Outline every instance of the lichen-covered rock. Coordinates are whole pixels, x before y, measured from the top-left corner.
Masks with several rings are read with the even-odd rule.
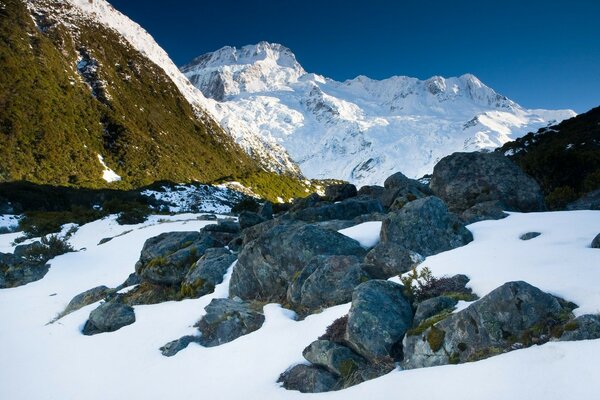
[[[267,231],[253,241],[245,245],[240,253],[230,281],[230,297],[237,296],[246,300],[285,301],[288,287],[297,273],[301,272],[311,259],[318,255],[353,255],[364,258],[365,251],[358,242],[337,232],[310,225],[292,221],[282,221],[277,225]]]
[[[600,249],[600,234],[599,234],[592,240],[591,245],[592,248]]]
[[[383,221],[381,232],[381,243],[393,243],[415,252],[425,257],[465,245],[473,240],[472,234],[468,231],[455,215],[449,212],[444,202],[435,196],[425,197],[411,202],[397,212],[390,213],[388,218]]]
[[[83,292],[75,296],[68,304],[65,309],[60,315],[60,317],[64,316],[77,310],[83,307],[101,300],[107,296],[111,291],[111,289],[105,286],[99,286]]]
[[[336,203],[324,203],[317,206],[304,208],[300,210],[290,213],[291,218],[308,222],[314,222],[332,220],[348,220],[353,219],[362,215],[383,212],[383,207],[378,199],[353,197]]]
[[[32,262],[28,261],[21,257],[18,257],[8,253],[0,253],[0,288],[9,288],[21,286],[41,279],[45,276],[49,269],[50,265],[44,262],[40,263]]]
[[[301,312],[305,311],[312,312],[323,308],[345,303],[351,301],[353,289],[370,278],[361,267],[361,259],[355,256],[333,256],[321,255],[313,258],[291,283],[288,289],[287,296],[288,301]]]
[[[485,220],[496,220],[503,219],[509,215],[503,211],[509,208],[501,202],[496,200],[491,201],[487,201],[476,204],[461,213],[460,217],[465,224],[469,224]]]
[[[445,310],[448,310],[454,308],[458,302],[456,299],[446,296],[439,296],[420,302],[417,306],[417,308],[415,312],[413,324],[414,326],[418,326],[422,322],[427,319]]]
[[[334,374],[324,368],[312,365],[297,364],[280,375],[278,382],[286,389],[299,391],[303,393],[318,393],[336,390],[340,388],[339,378]]]
[[[535,180],[523,172],[519,167],[506,157],[497,153],[487,153],[473,152],[471,153],[455,153],[445,157],[437,163],[434,169],[430,184],[431,188],[435,194],[444,200],[452,211],[461,212],[470,208],[476,204],[489,201],[499,201],[508,206],[509,210],[527,212],[544,210],[543,196],[539,186]]]
[[[395,210],[400,209],[405,205],[414,200],[425,197],[430,196],[432,193],[429,188],[418,181],[407,177],[400,172],[397,172],[386,179],[384,183],[385,190],[379,197],[382,203],[385,208]]]
[[[181,291],[184,296],[190,298],[196,298],[213,292],[216,285],[220,284],[223,280],[223,278],[228,269],[237,257],[228,250],[224,248],[209,248],[204,254],[190,269],[183,280]]]
[[[345,200],[349,198],[357,196],[357,189],[355,185],[348,183],[338,184],[326,186],[325,191],[325,198],[330,201],[336,202]]]
[[[585,340],[600,339],[600,315],[587,314],[578,317],[572,321],[568,322],[564,327],[564,331],[560,338],[560,341],[574,341]]]
[[[210,247],[223,247],[224,243],[216,240],[210,232],[204,232],[174,232],[164,233],[149,239],[145,242],[139,259],[135,267],[136,273],[143,279],[157,284],[168,285],[176,285],[181,283],[190,268],[204,253]]]
[[[102,304],[90,313],[88,321],[86,322],[82,331],[83,335],[92,335],[105,332],[112,332],[135,322],[135,314],[133,308],[127,305],[112,301]]]
[[[198,322],[197,326],[201,334],[198,341],[202,345],[206,347],[213,347],[230,342],[242,336],[258,330],[264,322],[264,315],[254,307],[251,303],[242,301],[238,299],[213,299],[209,305],[205,307],[206,313],[204,317]]]
[[[340,344],[326,340],[316,340],[303,350],[303,355],[306,360],[315,365],[320,366],[337,375],[345,379],[349,378],[353,374],[366,365],[367,361],[349,348]]]
[[[563,306],[558,299],[525,282],[520,281],[506,283],[463,310],[453,314],[416,335],[407,335],[403,341],[404,359],[401,366],[406,369],[417,368],[479,360],[511,349],[512,345],[519,343],[520,347],[549,340],[552,329],[569,315],[571,310]]]
[[[403,286],[393,282],[381,280],[371,280],[360,285],[355,290],[352,297],[352,304],[348,316],[348,321],[345,336],[345,340],[351,348],[359,354],[372,361],[388,357],[396,358],[398,346],[407,330],[411,327],[413,319],[413,312],[410,304],[403,294]]]
[[[374,248],[369,251],[364,260],[365,264],[363,267],[370,276],[376,279],[385,279],[402,274],[409,271],[421,263],[425,258],[418,253],[407,249],[399,244],[391,242],[380,242]]]

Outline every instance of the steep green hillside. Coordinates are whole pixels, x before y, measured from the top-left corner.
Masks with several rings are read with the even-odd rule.
[[[164,71],[133,48],[113,30],[83,20],[68,27],[52,15],[31,14],[24,3],[18,0],[2,0],[0,11],[0,182],[25,181],[42,184],[96,188],[107,187],[125,189],[143,186],[159,180],[213,182],[228,176],[252,186],[256,178],[262,184],[265,174],[251,158],[208,116],[198,116]],[[267,174],[269,179],[282,188],[281,196],[289,197],[305,193],[299,182],[288,183],[290,178]],[[102,177],[104,169],[97,155],[104,157],[104,162],[123,179],[109,184]],[[54,1],[52,7],[70,7]],[[269,198],[278,197],[262,191]]]
[[[536,179],[541,186],[546,196],[546,202],[549,208],[554,209],[562,208],[566,203],[574,200],[583,194],[600,188],[600,106],[549,128],[540,129],[537,133],[530,133],[525,136],[507,144],[497,150],[507,155],[522,167],[524,171]]]

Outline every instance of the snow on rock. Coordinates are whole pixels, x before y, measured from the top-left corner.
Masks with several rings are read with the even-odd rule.
[[[200,184],[181,184],[172,186],[168,185],[163,186],[159,189],[154,190],[148,189],[141,192],[142,195],[151,197],[166,205],[169,211],[174,213],[191,212],[202,212],[224,214],[230,213],[233,206],[243,199],[241,192],[227,187],[223,185],[215,186]]]
[[[169,217],[158,216],[136,226],[119,226],[112,217],[84,225],[69,239],[74,246],[85,250],[56,257],[45,279],[17,288],[0,290],[0,340],[3,344],[0,380],[0,399],[77,399],[83,392],[88,400],[113,398],[152,399],[202,397],[225,399],[301,399],[308,395],[282,389],[276,382],[280,373],[290,366],[303,361],[302,350],[322,333],[332,321],[348,312],[349,304],[334,307],[296,322],[293,313],[274,303],[264,306],[266,321],[261,329],[222,346],[206,348],[193,344],[172,358],[163,357],[158,349],[168,341],[197,332],[193,325],[204,313],[203,308],[214,298],[228,296],[228,283],[232,268],[213,294],[197,299],[135,307],[136,322],[118,331],[90,337],[83,336],[79,331],[96,304],[85,307],[61,319],[60,323],[45,325],[78,293],[98,285],[117,286],[131,273],[145,240],[162,232],[196,230],[209,222],[197,220],[194,213]],[[471,277],[470,286],[480,297],[507,281],[522,280],[580,305],[575,314],[600,312],[600,294],[596,283],[600,281],[600,251],[588,247],[600,224],[600,211],[573,211],[569,212],[513,214],[502,220],[480,222],[469,226],[475,240],[466,246],[427,258],[424,263],[436,275],[464,273]],[[596,398],[596,363],[600,357],[600,340],[576,342],[553,342],[466,364],[394,372],[342,391],[308,396],[313,398],[342,399],[390,399],[390,393],[400,393],[407,398],[439,398],[461,400],[467,398],[553,400],[572,398]],[[375,232],[375,226],[361,224],[345,233],[358,239],[358,231]],[[522,241],[518,236],[529,231],[542,232],[536,240]],[[98,247],[99,239],[116,236],[110,241]]]
[[[116,182],[121,180],[121,177],[108,167],[104,161],[103,157],[99,154],[98,153],[98,157],[99,161],[104,169],[103,174],[103,179],[107,182],[111,183],[112,182]]]
[[[361,185],[382,183],[386,177],[400,170],[410,177],[418,177],[431,172],[437,160],[453,152],[495,148],[526,133],[576,115],[572,110],[527,110],[487,86],[471,74],[450,78],[435,76],[424,81],[400,75],[379,81],[362,76],[341,83],[312,73],[306,73],[290,50],[279,44],[262,42],[239,48],[227,47],[198,57],[182,67],[182,71],[207,97],[219,101],[212,113],[248,152],[263,152],[266,144],[283,146],[300,167],[303,173],[310,178],[339,178]]]
[[[20,217],[19,215],[11,215],[8,214],[4,215],[0,215],[0,232],[12,231],[16,229],[17,228],[19,223]]]
[[[352,227],[337,231],[342,234],[358,241],[363,248],[368,249],[373,247],[379,242],[380,238],[380,233],[382,222],[380,221],[371,221],[359,224]]]

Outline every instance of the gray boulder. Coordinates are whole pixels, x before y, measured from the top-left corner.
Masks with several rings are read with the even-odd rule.
[[[317,393],[326,392],[340,389],[340,385],[339,378],[334,374],[321,367],[310,365],[299,364],[292,367],[280,375],[278,382],[286,389],[299,391],[303,393]]]
[[[0,288],[9,288],[21,286],[41,279],[45,276],[49,269],[50,265],[44,262],[40,263],[28,261],[21,257],[18,257],[8,253],[0,253]]]
[[[19,245],[14,248],[13,255],[17,257],[27,257],[30,252],[43,251],[46,247],[39,241],[35,241],[31,243]]]
[[[230,281],[230,297],[237,296],[246,300],[261,300],[282,302],[286,300],[288,287],[295,275],[301,272],[311,259],[318,255],[353,255],[364,258],[365,251],[358,242],[337,232],[306,224],[291,221],[283,222],[264,233],[255,240],[245,245],[240,253]]]
[[[568,210],[600,210],[600,189],[593,191],[588,193],[579,199],[567,205],[566,208]]]
[[[454,308],[458,302],[456,299],[446,296],[439,296],[429,299],[425,300],[419,303],[415,312],[413,326],[418,326],[422,322],[431,317],[436,315],[445,310],[450,310]]]
[[[474,205],[463,212],[460,217],[465,224],[469,224],[485,220],[496,220],[503,219],[509,215],[503,211],[509,208],[500,201],[495,200],[493,201],[485,201]]]
[[[267,219],[262,217],[258,213],[247,211],[242,211],[239,216],[239,224],[242,230],[261,223],[266,221]]]
[[[571,310],[562,306],[558,299],[525,282],[520,281],[506,283],[460,312],[452,314],[416,335],[407,335],[403,340],[404,358],[402,364],[403,368],[408,369],[480,360],[512,349],[547,341],[552,330]]]
[[[390,209],[400,209],[405,205],[414,200],[432,195],[431,191],[429,188],[418,181],[407,177],[400,172],[397,172],[386,179],[384,183],[385,191],[381,194],[380,199],[384,207]]]
[[[522,234],[519,238],[519,239],[525,241],[533,239],[541,235],[541,233],[539,232],[528,232],[524,234]]]
[[[591,245],[591,247],[594,248],[600,249],[600,234],[599,234],[592,240]]]
[[[452,211],[461,212],[470,208],[476,204],[491,201],[502,201],[510,210],[526,212],[544,210],[543,196],[539,186],[535,180],[523,172],[519,167],[506,157],[497,153],[487,153],[473,152],[471,153],[455,153],[445,157],[437,163],[434,169],[430,184],[431,188],[435,194],[444,200]]]
[[[317,206],[309,207],[290,213],[291,218],[307,222],[314,222],[332,220],[350,220],[362,215],[383,212],[383,207],[378,199],[368,198],[362,198],[357,197],[334,203],[323,203]]]
[[[260,205],[258,212],[259,215],[266,220],[269,220],[273,218],[273,205],[270,201],[265,201],[264,203]]]
[[[215,224],[206,225],[202,230],[208,232],[219,232],[235,234],[239,233],[241,230],[240,223],[230,220],[223,220]]]
[[[201,257],[208,248],[215,247],[223,247],[224,243],[216,240],[210,232],[175,232],[165,233],[149,239],[145,242],[139,259],[135,267],[135,272],[144,280],[163,285],[176,285],[182,282],[191,266]]]
[[[365,258],[364,270],[372,277],[376,279],[385,279],[402,274],[411,270],[424,260],[423,256],[396,243],[388,242],[381,242],[371,249]]]
[[[595,315],[590,314],[586,315],[583,315],[564,325],[564,331],[560,338],[560,341],[574,341],[585,340],[600,339],[600,315]]]
[[[355,185],[348,183],[338,184],[326,186],[325,191],[325,198],[330,201],[334,202],[346,200],[346,199],[357,196],[357,189]]]
[[[111,291],[111,289],[105,286],[99,286],[83,292],[77,295],[69,302],[64,311],[60,313],[59,318],[78,310],[83,307],[101,300],[107,296]]]
[[[213,299],[209,305],[205,307],[206,315],[196,324],[201,333],[198,342],[205,347],[213,347],[230,342],[242,336],[258,330],[264,322],[264,315],[248,302],[244,302],[238,299]]]
[[[224,248],[209,248],[204,254],[190,269],[183,280],[181,289],[182,293],[185,297],[196,298],[213,292],[216,285],[220,284],[223,280],[223,278],[228,269],[237,257],[228,250]]]
[[[112,332],[135,322],[135,314],[133,308],[127,305],[110,301],[102,304],[90,313],[88,321],[86,322],[82,331],[83,335],[92,335],[105,332]]]
[[[166,344],[159,349],[162,355],[167,357],[171,357],[175,355],[182,350],[188,347],[190,343],[200,343],[200,336],[187,335]]]
[[[400,343],[407,330],[411,327],[413,319],[413,313],[410,303],[403,297],[403,286],[389,281],[373,280],[362,284],[356,288],[353,294],[351,308],[349,312],[345,340],[352,349],[369,360],[375,361],[389,357],[396,358]]]
[[[381,198],[381,197],[385,191],[385,188],[381,186],[373,185],[367,185],[360,188],[357,193],[358,196],[369,197],[377,198]]]
[[[347,379],[353,374],[366,366],[367,361],[349,348],[340,344],[326,340],[316,340],[303,350],[303,355],[306,360],[313,364],[324,368],[343,379]]]
[[[369,279],[369,277],[361,267],[361,259],[355,256],[333,255],[322,255],[314,257],[290,284],[287,293],[287,298],[290,304],[302,313],[306,311],[310,313],[323,308],[349,302],[352,298],[352,293],[355,287]]]

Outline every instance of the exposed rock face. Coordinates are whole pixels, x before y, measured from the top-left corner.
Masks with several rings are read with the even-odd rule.
[[[352,298],[352,304],[349,314],[345,340],[351,348],[359,354],[372,361],[388,357],[395,357],[399,343],[406,332],[412,324],[413,318],[413,312],[410,304],[403,295],[403,286],[392,282],[380,280],[373,280],[362,284],[355,289]]]
[[[201,333],[199,339],[199,343],[206,347],[214,347],[234,340],[259,329],[264,322],[264,315],[258,311],[249,303],[234,299],[213,299],[209,305],[205,308],[207,314],[198,322],[197,326]]]
[[[408,178],[400,172],[397,172],[386,179],[384,183],[385,191],[379,196],[384,207],[394,210],[400,209],[405,205],[414,200],[425,197],[430,196],[432,193],[430,189],[416,180]]]
[[[329,200],[334,202],[346,200],[346,199],[357,196],[357,189],[355,185],[347,183],[344,184],[330,185],[325,188],[325,198]]]
[[[460,217],[465,224],[469,224],[485,220],[496,220],[504,218],[509,215],[502,210],[510,209],[500,201],[485,201],[474,205],[463,212]]]
[[[327,340],[316,340],[303,350],[303,355],[305,359],[313,364],[324,368],[342,378],[348,377],[366,364],[366,360],[347,347]]]
[[[195,263],[204,253],[208,248],[215,247],[221,247],[225,244],[218,241],[208,232],[168,232],[151,238],[146,241],[141,252],[140,258],[135,267],[138,275],[143,279],[158,284],[169,285],[173,285],[181,283],[193,263]]]
[[[599,234],[592,240],[591,245],[591,247],[594,248],[600,249],[600,234]]]
[[[261,223],[266,221],[267,219],[256,213],[248,211],[242,211],[239,216],[239,224],[242,230]]]
[[[450,314],[447,318],[418,334],[413,336],[406,336],[403,342],[404,352],[403,368],[408,369],[479,360],[509,350],[513,344],[518,343],[522,346],[547,341],[552,328],[561,322],[571,310],[563,307],[558,299],[523,281],[506,283],[460,312]]]
[[[61,314],[60,317],[64,316],[79,309],[83,307],[101,300],[107,296],[111,291],[111,289],[105,286],[99,286],[83,292],[75,296],[69,303],[65,309]]]
[[[424,257],[418,253],[407,249],[397,243],[383,242],[377,245],[369,252],[365,258],[365,263],[364,268],[371,277],[378,279],[387,279],[391,277],[396,276],[411,270],[423,261]]]
[[[133,308],[127,305],[110,301],[102,304],[97,308],[91,312],[88,320],[85,324],[82,333],[85,335],[92,335],[105,332],[112,332],[135,322],[135,314]]]
[[[458,302],[456,299],[446,296],[439,296],[429,299],[425,300],[419,303],[415,312],[413,324],[414,326],[418,326],[422,322],[427,319],[445,310],[453,309]]]
[[[295,275],[303,270],[310,260],[317,255],[354,255],[358,257],[364,257],[365,251],[358,242],[337,232],[292,221],[277,225],[246,245],[239,254],[238,262],[233,272],[230,284],[230,297],[237,296],[246,300],[252,300],[285,301],[287,294],[287,290]]]
[[[321,367],[299,364],[292,367],[280,375],[278,382],[282,384],[285,389],[299,391],[303,393],[320,393],[339,389],[339,380],[337,376]]]
[[[600,189],[593,191],[588,193],[579,199],[567,205],[566,208],[568,210],[600,210]]]
[[[355,256],[331,256],[321,255],[313,258],[293,281],[288,288],[287,297],[288,301],[300,311],[305,310],[312,312],[322,308],[345,303],[351,300],[354,288],[370,278],[361,267],[361,259]]]
[[[566,324],[564,333],[560,336],[560,341],[574,341],[583,340],[600,339],[600,315],[593,315],[589,314],[587,315],[583,315]]]
[[[356,197],[335,203],[324,203],[317,206],[304,208],[300,210],[290,213],[291,218],[308,222],[314,222],[332,220],[350,220],[362,215],[383,212],[383,207],[378,199],[368,198],[362,198]]]
[[[40,263],[30,262],[20,257],[10,254],[0,253],[0,288],[10,288],[20,286],[42,279],[49,270],[50,265],[45,263],[46,262]]]
[[[445,201],[451,210],[461,212],[470,208],[479,203],[491,201],[502,201],[510,210],[526,212],[544,210],[543,196],[539,186],[534,179],[525,174],[518,166],[501,154],[472,152],[474,153],[455,153],[442,159],[434,168],[430,186],[434,193]]]
[[[191,267],[182,283],[182,293],[187,297],[196,298],[213,292],[216,285],[222,282],[225,274],[232,263],[236,260],[236,256],[228,250],[224,248],[212,248],[206,250],[205,254]]]

